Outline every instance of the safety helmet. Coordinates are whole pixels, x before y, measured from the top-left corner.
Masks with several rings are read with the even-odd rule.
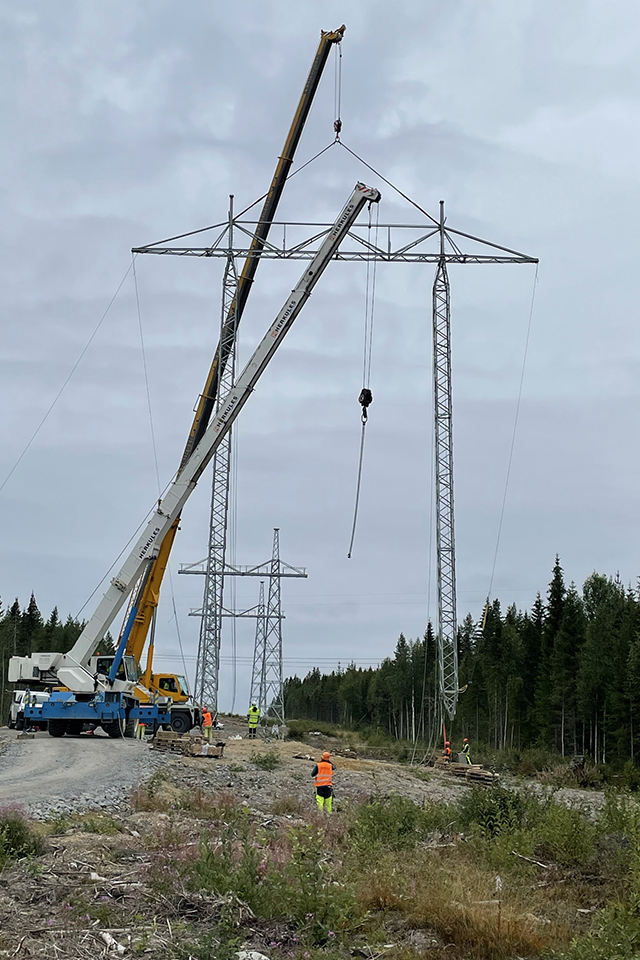
[[[468,743],[469,742],[468,738],[465,737],[463,741],[464,743]]]
[[[330,756],[329,752],[325,751],[324,753],[323,751],[322,758],[324,760],[328,760]]]
[[[450,742],[448,741],[446,741],[445,744],[445,746],[450,746]]]

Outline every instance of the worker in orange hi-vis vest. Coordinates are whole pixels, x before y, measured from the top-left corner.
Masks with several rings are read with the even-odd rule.
[[[316,800],[318,809],[327,813],[332,813],[333,785],[333,775],[335,768],[334,764],[331,762],[329,753],[325,751],[322,755],[322,758],[313,768],[311,775],[314,778],[316,791]]]
[[[452,758],[452,753],[450,743],[449,741],[446,741],[443,751],[443,757],[445,761],[450,762]]]
[[[203,735],[208,742],[211,742],[213,731],[213,717],[208,706],[205,706],[202,714],[202,723]]]

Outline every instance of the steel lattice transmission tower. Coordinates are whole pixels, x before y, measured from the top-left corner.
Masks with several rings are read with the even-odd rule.
[[[442,705],[451,719],[455,716],[458,697],[458,666],[454,508],[453,438],[450,317],[450,290],[445,251],[444,204],[440,201],[440,258],[437,266],[432,295],[434,412],[435,435],[436,530],[438,585],[438,660],[440,695]]]
[[[250,696],[250,703],[259,706],[262,716],[264,699],[263,694],[263,667],[265,651],[266,619],[264,581],[261,581],[256,616],[256,628],[253,657]]]
[[[442,202],[439,221],[429,216],[420,223],[378,223],[373,237],[370,225],[354,224],[334,258],[343,262],[364,262],[434,264],[436,268],[433,297],[434,382],[436,486],[439,620],[437,633],[440,681],[440,701],[450,718],[455,714],[458,692],[456,589],[454,520],[450,313],[450,289],[447,269],[450,264],[538,264],[538,259],[447,226]],[[312,260],[327,233],[332,227],[332,223],[273,221],[270,228],[281,230],[281,241],[265,242],[259,256],[264,260]],[[152,244],[132,251],[163,256],[227,257],[225,241],[229,225],[223,221],[210,228],[220,230],[210,245],[205,247]],[[238,218],[234,223],[241,237],[252,236],[257,222]],[[250,257],[254,255],[245,241],[234,251],[236,257]]]
[[[218,710],[218,691],[227,533],[231,464],[232,430],[229,430],[213,457],[212,489],[208,547],[205,575],[205,582],[196,669],[195,696],[200,703],[209,707],[215,718]],[[219,351],[226,359],[226,363],[220,365],[216,410],[232,388],[235,380],[237,327],[236,312],[238,277],[233,249],[233,197],[230,197],[229,220],[229,247],[223,278]]]
[[[279,528],[274,528],[273,544],[268,595],[262,629],[259,620],[257,625],[253,664],[251,692],[253,698],[255,690],[259,689],[258,705],[263,717],[269,709],[277,724],[284,724],[285,716],[283,673],[282,624],[281,597],[281,571],[279,547]]]

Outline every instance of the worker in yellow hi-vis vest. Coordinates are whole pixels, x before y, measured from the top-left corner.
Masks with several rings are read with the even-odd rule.
[[[254,703],[252,703],[247,716],[249,728],[249,739],[255,739],[256,735],[256,731],[260,717],[260,708]]]

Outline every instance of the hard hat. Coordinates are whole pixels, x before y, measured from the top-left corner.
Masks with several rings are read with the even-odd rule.
[[[468,738],[465,737],[463,741],[465,743],[469,743]]]
[[[329,752],[325,751],[324,753],[323,751],[322,758],[324,760],[328,760],[330,756]]]
[[[445,746],[450,746],[450,742],[448,741],[446,741],[445,744]]]

